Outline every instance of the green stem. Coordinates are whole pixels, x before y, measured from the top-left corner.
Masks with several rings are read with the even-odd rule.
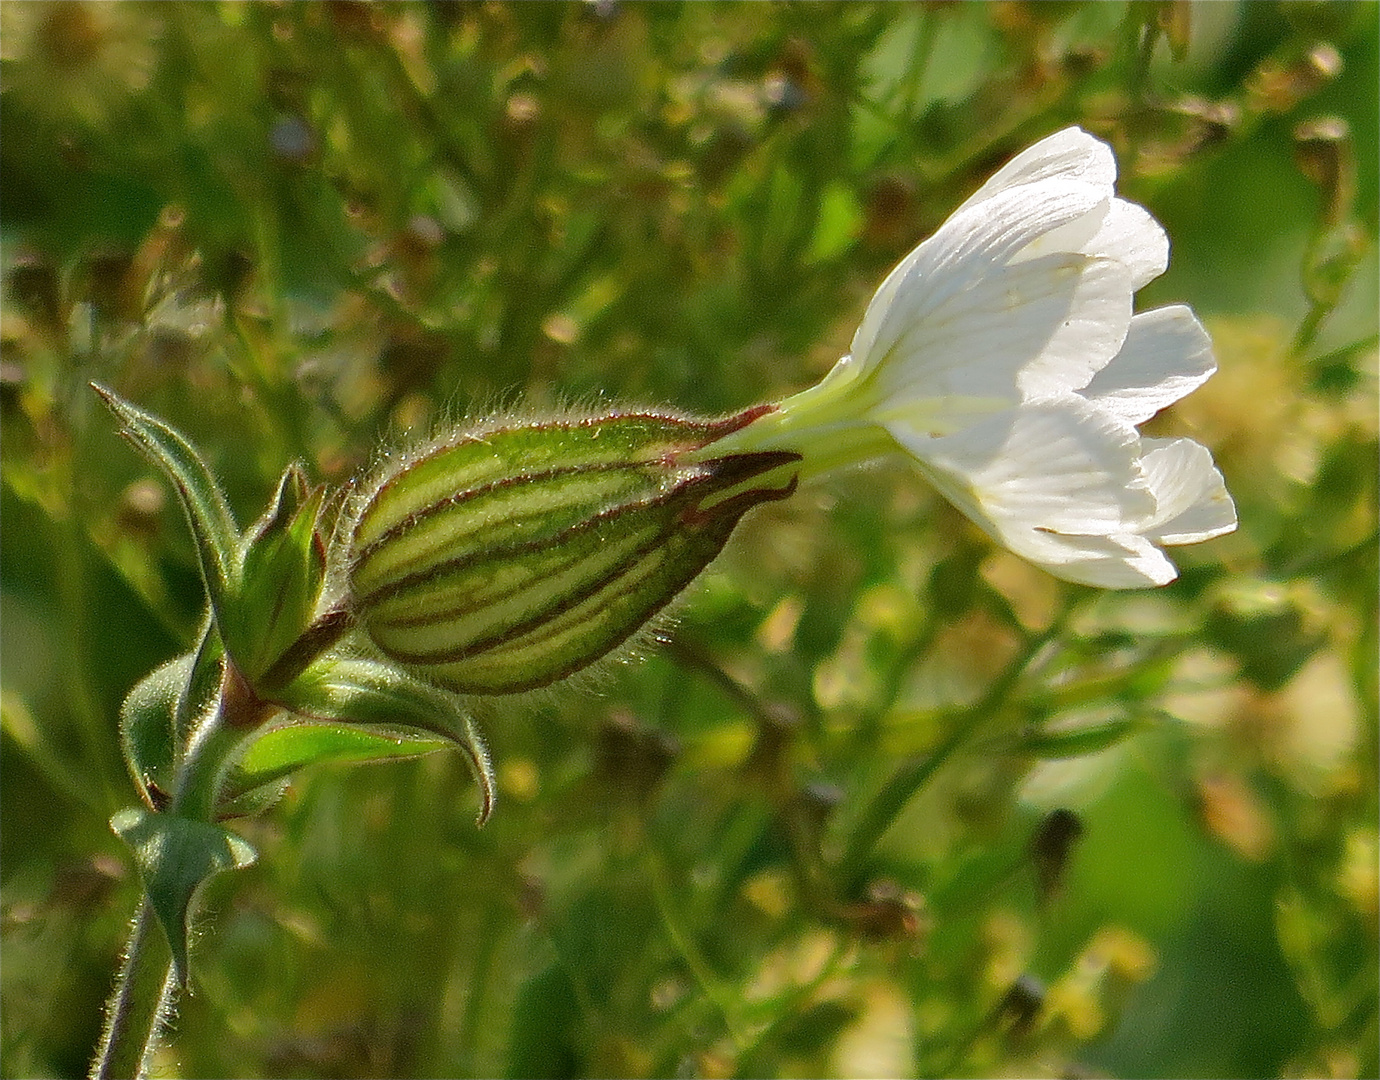
[[[676,908],[667,871],[659,854],[649,846],[646,853],[645,863],[652,889],[653,897],[664,928],[673,945],[703,994],[719,1011],[729,1036],[736,1047],[741,1049],[747,1041],[735,1022],[736,1009],[732,990],[720,980],[702,954]]]
[[[897,103],[900,107],[894,115],[910,118],[919,117],[921,107],[920,90],[931,64],[939,19],[944,16],[933,10],[922,12],[916,26],[912,55],[912,61],[898,87]]]
[[[90,1075],[98,1080],[144,1076],[150,1054],[158,1047],[160,1033],[178,988],[170,944],[146,897],[142,900],[108,1008],[107,1026]],[[180,765],[172,801],[167,812],[201,821],[214,822],[216,800],[225,761],[234,743],[243,738],[244,723],[259,704],[249,695],[233,665],[227,659],[214,711],[192,735]]]
[[[156,1048],[160,1031],[170,1011],[175,987],[171,951],[163,931],[159,926],[146,899],[135,918],[123,965],[108,1009],[106,1026],[91,1073],[92,1080],[112,1080],[146,1075],[149,1057]]]
[[[790,471],[803,480],[855,464],[870,461],[896,451],[899,447],[884,428],[866,415],[871,399],[856,400],[827,379],[822,383],[795,395],[743,428],[708,444],[703,449],[680,455],[685,462],[721,457],[729,454],[784,450],[804,455],[804,461],[790,465]]]
[[[899,420],[904,426],[937,437],[959,430],[981,416],[1009,407],[1012,402],[1000,397],[956,395],[922,398],[890,384],[886,371],[893,363],[889,354],[878,359],[842,360],[818,384],[783,400],[744,427],[677,458],[686,463],[738,453],[785,451],[802,455],[803,460],[789,468],[803,482],[818,475],[906,452],[886,426]]]
[[[214,823],[226,766],[237,744],[243,740],[247,731],[263,719],[266,711],[276,708],[259,700],[231,660],[227,657],[222,660],[222,674],[213,712],[190,734],[179,766],[172,800],[167,812],[193,820]]]
[[[1080,594],[1075,593],[1047,629],[1031,638],[1026,648],[997,678],[980,701],[969,709],[959,710],[954,728],[947,738],[927,756],[903,765],[872,799],[850,837],[839,865],[838,879],[846,893],[858,884],[873,850],[908,802],[931,778],[987,721],[1000,712],[1023,674],[1047,644],[1059,636],[1076,606]],[[967,724],[961,723],[964,716],[971,718]]]
[[[1334,303],[1314,300],[1299,326],[1291,343],[1290,356],[1298,359],[1312,346],[1324,321],[1333,309]]]

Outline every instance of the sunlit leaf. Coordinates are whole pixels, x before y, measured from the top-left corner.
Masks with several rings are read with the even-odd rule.
[[[325,763],[360,763],[407,759],[454,746],[454,740],[429,737],[409,732],[385,732],[343,724],[311,723],[292,723],[268,729],[254,739],[229,776],[220,810],[230,816],[253,808],[249,797],[286,778],[301,767]],[[277,792],[267,792],[266,797],[270,802]]]
[[[860,234],[864,223],[864,216],[855,193],[847,186],[840,184],[831,184],[822,192],[815,228],[806,257],[808,263],[822,262],[838,256],[848,249]]]
[[[182,435],[160,420],[132,406],[104,387],[91,385],[123,424],[123,433],[163,470],[174,486],[186,512],[193,535],[203,576],[214,611],[223,611],[228,596],[233,593],[238,575],[239,531],[218,483],[197,452]]]
[[[479,821],[482,825],[492,811],[495,793],[494,773],[485,743],[469,716],[464,713],[455,696],[407,677],[391,667],[370,661],[331,659],[316,663],[285,689],[278,703],[301,716],[353,725],[375,725],[390,733],[411,729],[437,736],[464,753],[480,787],[481,801]]]

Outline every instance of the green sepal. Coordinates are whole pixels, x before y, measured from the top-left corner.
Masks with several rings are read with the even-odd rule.
[[[459,433],[381,478],[358,516],[352,541],[356,556],[417,517],[434,512],[459,491],[498,491],[516,478],[538,478],[558,474],[595,474],[611,468],[624,474],[641,466],[657,477],[682,454],[702,448],[750,423],[766,410],[758,406],[736,416],[709,422],[647,412],[614,413],[606,416],[484,425]],[[581,520],[578,508],[572,520]]]
[[[189,914],[194,894],[205,881],[218,872],[248,867],[257,857],[251,845],[242,838],[214,824],[151,811],[141,807],[123,810],[111,817],[111,828],[131,848],[151,907],[167,937],[171,949],[176,980],[183,987],[187,981]]]
[[[404,731],[388,732],[342,723],[296,722],[268,728],[255,735],[243,755],[235,764],[226,779],[217,813],[223,817],[241,816],[258,812],[274,802],[280,794],[283,782],[296,770],[309,765],[327,763],[363,763],[407,759],[449,748],[455,741]]]
[[[92,387],[121,422],[123,434],[138,446],[152,462],[162,469],[173,484],[188,517],[213,612],[218,620],[236,589],[238,577],[240,534],[223,494],[209,469],[189,442],[170,426],[124,401],[108,389],[93,383]]]
[[[306,630],[313,619],[326,572],[326,550],[317,525],[327,496],[325,487],[309,488],[299,465],[293,464],[283,473],[267,512],[247,532],[243,557],[240,593],[222,628],[228,650],[247,679],[253,686]]]
[[[327,659],[318,661],[285,688],[277,703],[307,719],[374,728],[393,734],[429,734],[462,751],[476,778],[481,800],[478,823],[482,825],[492,813],[496,789],[493,769],[485,743],[470,717],[461,710],[455,696],[407,676],[389,666],[367,660]]]

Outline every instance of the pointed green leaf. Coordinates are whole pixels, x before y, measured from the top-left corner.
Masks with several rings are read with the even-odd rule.
[[[311,719],[365,726],[375,726],[390,732],[414,730],[438,736],[464,753],[480,788],[481,808],[478,817],[480,825],[491,815],[495,796],[494,773],[484,740],[453,695],[407,676],[390,666],[367,660],[326,659],[311,666],[285,689],[276,702],[291,711]]]
[[[151,809],[162,809],[171,793],[175,748],[175,731],[178,706],[189,683],[196,657],[195,653],[188,653],[157,668],[132,688],[121,707],[121,738],[126,764],[146,805]]]
[[[310,493],[309,485],[300,463],[293,462],[283,471],[269,505],[264,514],[246,531],[251,541],[272,532],[285,530],[300,510]]]
[[[168,939],[178,982],[185,986],[188,967],[188,919],[193,896],[202,883],[220,871],[247,867],[254,862],[257,853],[244,839],[214,824],[153,812],[143,808],[127,808],[111,818],[111,828],[132,850],[149,902]]]
[[[219,645],[207,619],[197,648],[155,669],[132,689],[121,706],[120,719],[121,742],[126,764],[145,803],[150,809],[161,810],[172,793],[177,755],[194,719],[208,703],[219,682]]]
[[[1127,738],[1144,730],[1145,724],[1136,716],[1122,716],[1096,722],[1032,728],[1013,737],[1008,747],[1010,751],[1043,759],[1063,759],[1093,754],[1109,748]]]
[[[175,719],[175,745],[181,748],[190,737],[193,727],[220,689],[224,651],[213,617],[208,612],[204,620],[197,645],[193,651],[194,662],[189,680],[178,703]]]
[[[319,723],[291,723],[257,733],[227,779],[220,811],[225,817],[254,812],[276,799],[278,783],[300,768],[318,763],[361,763],[410,758],[448,748],[454,740],[430,737],[407,731],[387,732],[343,724]]]
[[[238,574],[239,532],[219,485],[196,451],[184,437],[165,423],[125,402],[111,391],[94,383],[92,387],[102,398],[123,425],[123,433],[166,473],[176,489],[188,517],[207,589],[217,617],[224,608],[226,597],[234,592]]]

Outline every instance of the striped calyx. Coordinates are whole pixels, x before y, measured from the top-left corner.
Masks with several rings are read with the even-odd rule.
[[[680,459],[743,427],[770,408],[760,407],[721,421],[702,421],[645,413],[544,421],[476,429],[409,460],[374,483],[355,520],[348,563],[353,616],[380,651],[420,676],[456,691],[480,694],[512,693],[548,685],[589,665],[628,639],[671,601],[719,553],[742,514],[758,503],[784,498],[795,489],[794,452],[768,451]]]

